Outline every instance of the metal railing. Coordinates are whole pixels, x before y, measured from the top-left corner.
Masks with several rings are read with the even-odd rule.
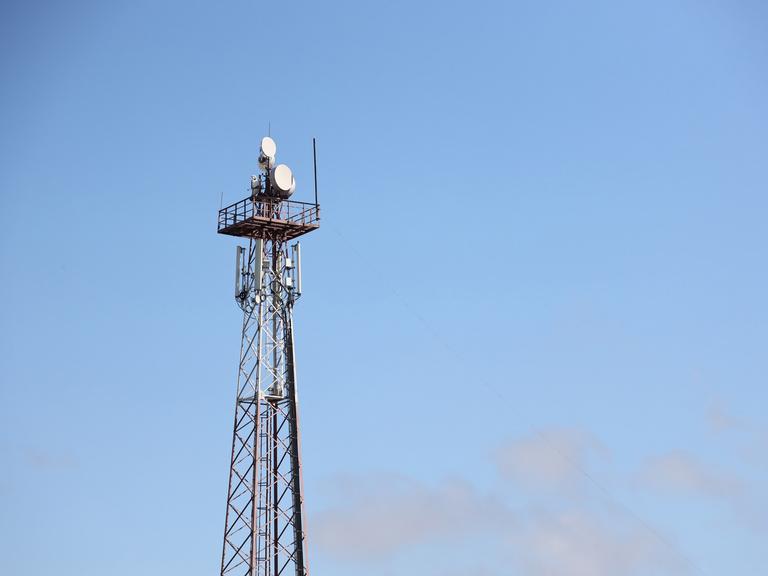
[[[218,231],[255,217],[261,219],[286,222],[301,225],[315,224],[319,219],[319,205],[304,202],[266,198],[262,199],[249,197],[235,203],[220,210],[218,216]]]

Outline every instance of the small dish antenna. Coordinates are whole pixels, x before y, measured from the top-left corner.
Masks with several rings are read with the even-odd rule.
[[[267,136],[267,137],[262,138],[260,148],[259,163],[262,168],[270,168],[274,166],[276,154],[276,143],[271,137]]]
[[[295,179],[291,170],[286,164],[279,164],[270,171],[270,181],[272,185],[272,191],[278,198],[287,199],[294,192],[296,184],[295,183]]]

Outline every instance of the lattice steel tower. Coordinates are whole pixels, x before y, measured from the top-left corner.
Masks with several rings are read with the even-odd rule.
[[[305,547],[299,421],[292,316],[293,306],[301,294],[300,245],[291,241],[319,227],[319,209],[315,177],[315,204],[288,200],[295,187],[294,175],[286,165],[275,165],[276,146],[272,138],[263,138],[259,160],[261,173],[251,178],[251,196],[218,211],[218,233],[249,239],[247,247],[237,246],[235,300],[243,312],[242,335],[221,571],[221,576],[307,576],[308,569]]]

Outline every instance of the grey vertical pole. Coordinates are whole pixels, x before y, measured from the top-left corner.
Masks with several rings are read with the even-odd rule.
[[[295,248],[295,255],[296,277],[296,293],[299,297],[302,292],[301,260],[300,243],[296,241]]]
[[[235,283],[235,298],[239,297],[241,292],[241,280],[242,274],[241,261],[243,249],[241,246],[236,246],[236,260]]]
[[[314,186],[315,206],[317,209],[318,205],[317,179],[317,163],[316,144],[316,140],[317,139],[313,138],[313,162],[314,182]]]
[[[255,290],[260,292],[262,287],[263,267],[263,239],[256,239],[254,242],[255,257],[253,282]]]

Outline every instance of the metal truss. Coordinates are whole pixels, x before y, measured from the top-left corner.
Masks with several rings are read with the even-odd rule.
[[[291,262],[291,251],[283,237],[267,233],[265,238],[250,239],[247,256],[241,271],[242,290],[235,296],[243,312],[242,336],[221,572],[221,576],[307,576],[308,568],[304,550],[303,508],[297,398],[293,338],[292,309],[297,298],[295,261]]]

